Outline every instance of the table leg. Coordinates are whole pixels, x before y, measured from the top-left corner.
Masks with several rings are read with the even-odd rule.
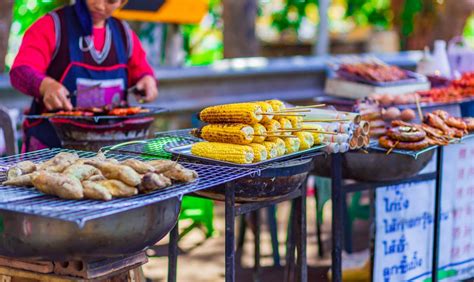
[[[255,225],[254,240],[254,267],[253,280],[256,282],[260,281],[260,213],[259,215],[260,210],[255,210],[257,211],[253,211],[251,215],[252,215],[253,221]]]
[[[434,230],[433,245],[432,268],[432,281],[437,282],[438,280],[439,247],[440,233],[440,229],[441,221],[440,223],[441,211],[442,185],[443,161],[443,155],[444,151],[442,146],[439,146],[437,150],[437,164],[436,179],[435,202]]]
[[[295,224],[295,204],[294,199],[291,204],[290,216],[289,219],[287,233],[286,251],[285,260],[286,260],[284,276],[284,281],[288,282],[293,281],[292,277],[294,277],[295,267],[295,235],[293,231]]]
[[[338,153],[332,155],[331,170],[332,187],[331,191],[332,203],[332,281],[342,281],[342,259],[343,237],[344,226],[343,223],[343,202],[344,200],[342,188],[342,154]]]
[[[225,187],[225,282],[235,282],[235,218],[235,187],[231,184],[226,184]]]
[[[170,232],[170,239],[168,247],[168,251],[169,253],[168,257],[169,261],[168,266],[168,282],[176,282],[177,280],[177,266],[178,250],[179,230],[178,221],[174,227]]]
[[[301,196],[296,201],[296,214],[297,228],[296,232],[298,235],[296,246],[298,255],[297,260],[298,277],[297,281],[306,282],[307,280],[307,257],[306,250],[307,240],[306,213],[306,181],[302,184],[301,191]]]

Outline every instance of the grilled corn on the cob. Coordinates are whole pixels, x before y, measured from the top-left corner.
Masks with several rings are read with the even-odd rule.
[[[323,143],[324,138],[323,134],[314,132],[308,132],[311,133],[313,135],[314,143],[314,144],[318,144],[318,145]],[[319,125],[315,124],[308,124],[303,126],[303,130],[306,129],[313,129],[319,131],[324,131],[323,127]]]
[[[254,154],[253,150],[250,146],[233,144],[222,143],[214,142],[200,142],[192,145],[191,149],[191,153],[195,155],[207,158],[224,161],[240,164],[249,164],[253,162],[254,158]]]
[[[253,149],[254,157],[254,161],[252,162],[257,162],[264,161],[266,160],[268,156],[266,147],[264,145],[255,143],[252,143],[248,145]]]
[[[276,120],[280,123],[282,129],[292,129],[292,123],[286,118],[280,118]],[[283,132],[285,133],[281,133],[284,135],[291,135],[291,132]]]
[[[266,135],[267,133],[267,131],[265,127],[261,124],[257,123],[258,124],[253,125],[254,133],[256,135]],[[265,141],[266,137],[264,136],[254,136],[253,143],[261,143]]]
[[[256,102],[256,104],[257,104],[262,108],[262,112],[264,113],[271,114],[273,113],[273,109],[271,105],[269,103],[265,102]],[[261,122],[262,123],[266,123],[271,121],[274,117],[273,115],[263,115]]]
[[[283,102],[279,100],[273,99],[274,100],[270,100],[264,101],[268,103],[272,106],[274,112],[280,111],[285,109],[286,108],[284,103]]]
[[[275,143],[277,147],[277,156],[283,156],[286,152],[286,148],[285,141],[283,141],[283,139],[277,137],[273,137],[271,141],[269,142]]]
[[[230,104],[214,106],[206,108],[199,113],[199,120],[209,123],[233,123],[256,124],[262,120],[262,108],[258,104],[254,103],[238,103],[234,104]]]
[[[293,135],[297,136],[300,142],[300,150],[305,150],[311,148],[314,144],[314,139],[312,134],[308,132],[297,132]]]
[[[291,122],[292,128],[296,129],[301,128],[301,124],[303,120],[303,117],[299,116],[283,116]]]
[[[286,148],[286,153],[288,154],[293,153],[299,151],[300,147],[300,140],[297,138],[284,138],[284,140]]]
[[[267,152],[267,158],[270,159],[274,158],[278,156],[277,144],[273,142],[266,141],[262,143],[265,147]]]
[[[253,137],[254,131],[253,127],[245,124],[210,124],[205,126],[199,130],[193,130],[192,133],[195,136],[211,142],[216,142],[236,144],[245,145],[249,144],[253,141],[254,135]]]
[[[275,131],[277,131],[281,129],[281,124],[276,120],[274,119],[267,123],[263,123],[262,125],[266,128],[267,132],[271,132],[270,135],[275,134],[276,134]]]

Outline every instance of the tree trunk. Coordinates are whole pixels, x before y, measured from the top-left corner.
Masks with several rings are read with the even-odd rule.
[[[237,57],[249,57],[258,55],[259,48],[256,36],[255,29],[257,13],[257,0],[223,0],[224,38],[224,57],[228,58]]]
[[[407,0],[392,0],[392,10],[394,14],[394,27],[399,33],[400,37],[404,43],[402,47],[405,49],[422,49],[426,46],[432,46],[433,41],[437,39],[449,40],[455,36],[462,35],[463,30],[467,19],[474,10],[474,0],[444,0],[444,4],[438,4],[436,0],[424,0],[423,8],[421,12],[415,16],[414,23],[414,30],[408,37],[404,37],[401,31],[401,27],[402,23],[401,18],[403,8]]]
[[[0,0],[0,58],[0,73],[5,72],[5,58],[7,53],[8,47],[8,42],[10,31],[11,24],[12,20],[13,5],[14,1],[12,0]]]

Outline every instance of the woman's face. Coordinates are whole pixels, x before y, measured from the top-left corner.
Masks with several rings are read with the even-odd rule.
[[[91,15],[92,19],[95,24],[99,23],[103,23],[107,18],[111,17],[113,12],[121,6],[124,1],[125,0],[86,0],[87,5]]]

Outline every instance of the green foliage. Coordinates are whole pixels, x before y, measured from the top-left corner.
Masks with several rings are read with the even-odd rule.
[[[351,17],[357,25],[372,25],[381,28],[387,29],[390,25],[391,14],[390,7],[390,0],[347,0],[347,4],[346,17]]]
[[[318,4],[318,0],[286,0],[286,2],[282,9],[278,11],[275,11],[272,15],[272,24],[279,32],[289,29],[298,30],[300,26],[302,21],[306,14],[306,9],[307,5],[312,4]]]

